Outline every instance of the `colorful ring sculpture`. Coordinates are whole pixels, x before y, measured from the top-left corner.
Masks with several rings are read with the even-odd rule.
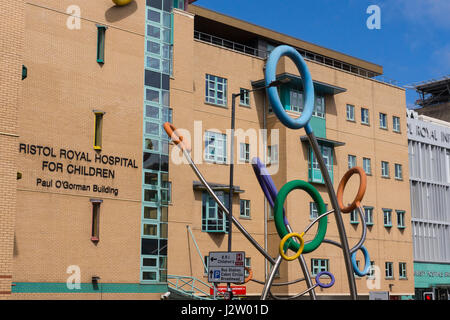
[[[341,180],[337,192],[337,199],[342,213],[349,213],[359,207],[365,193],[367,185],[367,177],[365,172],[362,168],[358,167],[353,167],[347,171]],[[356,173],[360,175],[360,183],[359,187],[358,192],[352,204],[346,207],[343,204],[343,195],[345,187],[347,183],[351,176]]]
[[[283,214],[283,206],[288,194],[295,189],[300,189],[306,191],[312,198],[318,207],[319,216],[326,212],[326,206],[319,192],[310,184],[301,180],[294,180],[285,184],[280,190],[276,198],[274,206],[274,218],[277,231],[280,237],[283,238],[289,233],[284,223]],[[317,249],[324,239],[327,229],[327,217],[320,219],[316,235],[313,240],[305,244],[304,247],[303,252],[308,253]],[[300,244],[289,239],[287,243],[288,248],[296,252],[300,250]]]
[[[367,249],[362,245],[360,248],[360,249],[363,253],[365,262],[365,265],[363,271],[361,271],[358,267],[356,263],[356,251],[352,253],[351,258],[352,264],[354,271],[357,275],[362,277],[363,276],[367,275],[370,269],[371,264],[370,263],[370,257]]]
[[[288,261],[292,261],[298,258],[301,254],[304,248],[304,238],[303,240],[304,233],[300,234],[296,233],[289,233],[285,236],[284,236],[280,242],[279,247],[279,252],[282,258]],[[285,244],[288,239],[293,238],[291,237],[295,237],[300,240],[299,249],[294,255],[289,257],[285,253],[286,250],[287,252],[287,248],[285,248]]]
[[[335,279],[334,275],[330,272],[326,271],[323,271],[318,273],[315,279],[317,284],[322,288],[329,288],[334,285],[335,281]],[[322,283],[320,279],[323,275],[329,276],[331,280],[330,283],[326,284]]]
[[[301,116],[296,119],[291,118],[286,112],[282,104],[276,87],[269,87],[267,90],[270,103],[274,112],[282,123],[290,129],[299,129],[305,127],[306,132],[312,132],[309,122],[313,112],[315,99],[313,82],[308,68],[304,60],[300,54],[295,48],[285,45],[281,45],[274,49],[271,53],[267,61],[265,73],[265,82],[267,87],[276,80],[276,71],[278,62],[282,56],[287,56],[293,60],[301,74],[304,90],[304,107]]]

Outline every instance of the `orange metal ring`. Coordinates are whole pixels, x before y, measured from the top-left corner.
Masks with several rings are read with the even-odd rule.
[[[237,284],[244,284],[249,282],[253,277],[253,272],[251,268],[247,267],[245,267],[245,269],[249,274],[245,279],[243,283],[234,283]]]
[[[337,192],[337,199],[340,209],[342,213],[349,213],[357,208],[360,204],[364,196],[366,190],[367,184],[367,179],[365,171],[359,167],[353,167],[345,173],[339,184]],[[343,192],[347,183],[351,176],[356,173],[358,173],[360,177],[360,183],[357,195],[351,205],[344,207],[343,202]]]
[[[169,122],[164,122],[163,127],[167,134],[172,140],[178,146],[183,150],[191,151],[190,145],[183,140],[183,136],[182,136],[177,133],[177,130],[174,126],[174,125]]]
[[[253,272],[251,268],[247,267],[245,267],[245,270],[247,270],[249,274],[247,278],[244,280],[244,284],[245,283],[249,282],[252,278],[253,276]]]

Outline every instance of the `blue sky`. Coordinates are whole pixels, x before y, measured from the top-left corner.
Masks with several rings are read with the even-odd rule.
[[[375,63],[383,65],[385,77],[396,80],[402,85],[406,85],[444,76],[450,74],[450,0],[311,0],[307,1],[263,0],[198,0],[195,4],[313,43]],[[381,10],[381,29],[368,30],[366,23],[370,15],[366,12],[369,5],[378,5]],[[408,106],[413,104],[417,96],[414,90],[406,90]]]

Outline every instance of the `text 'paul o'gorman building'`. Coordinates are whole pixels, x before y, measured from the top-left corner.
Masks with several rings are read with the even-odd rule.
[[[267,164],[277,188],[294,179],[307,181],[315,186],[329,207],[330,201],[316,160],[303,130],[291,130],[283,126],[272,111],[264,90],[264,70],[268,54],[278,45],[286,44],[296,48],[305,59],[313,79],[316,99],[311,121],[335,189],[348,168],[359,166],[367,173],[367,190],[363,200],[364,220],[368,226],[366,243],[373,271],[355,279],[360,299],[367,299],[370,291],[387,291],[393,297],[414,295],[412,237],[405,94],[404,89],[373,79],[384,72],[381,66],[297,39],[179,0],[136,0],[123,7],[116,6],[109,0],[72,0],[68,1],[21,0],[2,4],[1,35],[3,56],[1,73],[8,77],[8,87],[2,86],[0,97],[6,107],[0,119],[1,204],[0,245],[0,297],[8,299],[158,299],[166,292],[186,298],[211,298],[207,274],[209,251],[226,251],[228,227],[225,217],[186,163],[163,129],[163,123],[170,121],[191,139],[193,159],[220,199],[228,206],[230,123],[232,94],[241,93],[236,110],[236,127],[242,131],[235,143],[235,177],[232,202],[234,215],[258,243],[273,256],[277,255],[280,239],[274,226],[272,209],[266,202],[251,165],[252,157],[258,157]],[[318,298],[347,298],[349,291],[341,249],[325,243],[305,257],[310,275],[330,270],[337,281],[330,289],[317,289]],[[271,266],[237,229],[232,227],[233,251],[245,251],[245,263],[254,280],[244,284],[246,297],[259,297]],[[283,57],[278,64],[279,95],[286,111],[296,118],[303,110],[302,81],[293,62]],[[294,230],[301,230],[318,216],[318,209],[306,193],[296,192],[288,197],[285,209]],[[362,227],[361,217],[354,212],[342,215],[350,247],[359,241]],[[304,276],[298,264],[283,262],[275,282],[291,282]],[[282,296],[292,296],[305,289],[304,281],[287,286],[273,287],[272,293]],[[327,239],[340,241],[334,217],[329,215]],[[345,190],[344,201],[351,202],[359,186],[353,178]],[[364,259],[360,250],[355,258],[362,269]],[[189,283],[190,291],[183,288],[180,283]]]

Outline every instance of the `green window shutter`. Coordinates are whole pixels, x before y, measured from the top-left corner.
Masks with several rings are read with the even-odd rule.
[[[105,35],[107,27],[102,25],[97,25],[97,62],[102,64],[104,63],[105,53]]]
[[[22,65],[22,80],[26,79],[27,77],[28,71],[26,66],[24,65]]]

